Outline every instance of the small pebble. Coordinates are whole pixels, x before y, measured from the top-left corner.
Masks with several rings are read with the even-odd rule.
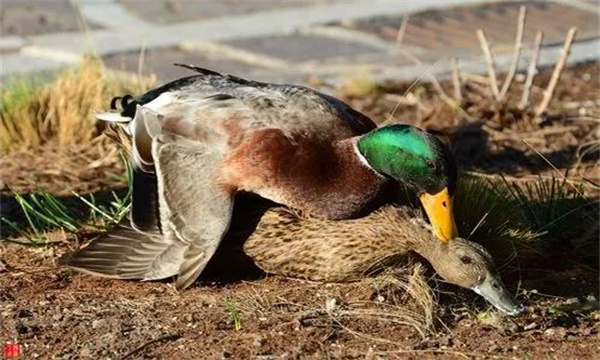
[[[576,304],[580,302],[579,299],[574,297],[575,298],[570,298],[566,300],[565,299],[565,304],[569,305],[570,304]]]
[[[253,342],[253,346],[256,347],[261,347],[263,343],[262,339],[259,337],[257,337]]]
[[[332,299],[328,299],[325,304],[325,309],[327,312],[331,312],[335,310],[337,306],[337,302],[335,298],[330,298]]]
[[[550,328],[545,331],[544,332],[544,336],[550,337],[563,338],[566,336],[566,331],[564,328],[560,327],[555,327],[557,328]]]
[[[105,323],[106,323],[106,320],[102,319],[95,319],[97,320],[93,320],[91,324],[92,328],[95,329],[101,326]]]
[[[494,352],[498,351],[500,347],[498,345],[494,344],[495,345],[491,345],[488,349],[488,352]]]

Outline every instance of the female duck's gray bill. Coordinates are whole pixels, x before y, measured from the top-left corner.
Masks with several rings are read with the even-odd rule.
[[[482,283],[473,287],[472,290],[482,296],[499,310],[511,316],[516,316],[524,310],[524,306],[519,303],[511,294],[507,292],[499,277],[491,274],[488,274]]]

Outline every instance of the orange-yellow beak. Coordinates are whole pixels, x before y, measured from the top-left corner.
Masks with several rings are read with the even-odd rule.
[[[443,188],[438,194],[432,195],[426,193],[420,196],[420,200],[433,227],[435,235],[442,241],[448,241],[458,236],[457,229],[453,213],[452,202],[452,198],[449,193],[447,188]]]

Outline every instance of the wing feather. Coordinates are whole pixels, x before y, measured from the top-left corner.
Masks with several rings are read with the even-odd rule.
[[[168,137],[161,136],[156,139],[154,148],[159,188],[162,230],[164,236],[176,238],[187,246],[180,266],[176,287],[180,289],[186,288],[195,281],[213,255],[228,229],[233,208],[232,195],[219,188],[214,179],[215,170],[221,162],[223,156],[218,150],[203,145],[199,143],[195,145],[187,141],[180,143]]]

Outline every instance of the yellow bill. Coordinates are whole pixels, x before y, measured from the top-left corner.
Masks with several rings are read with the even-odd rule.
[[[458,233],[453,213],[452,202],[452,198],[449,193],[447,188],[445,188],[436,194],[432,195],[426,193],[420,196],[420,200],[422,204],[434,230],[435,235],[442,241],[448,241],[458,236]]]

